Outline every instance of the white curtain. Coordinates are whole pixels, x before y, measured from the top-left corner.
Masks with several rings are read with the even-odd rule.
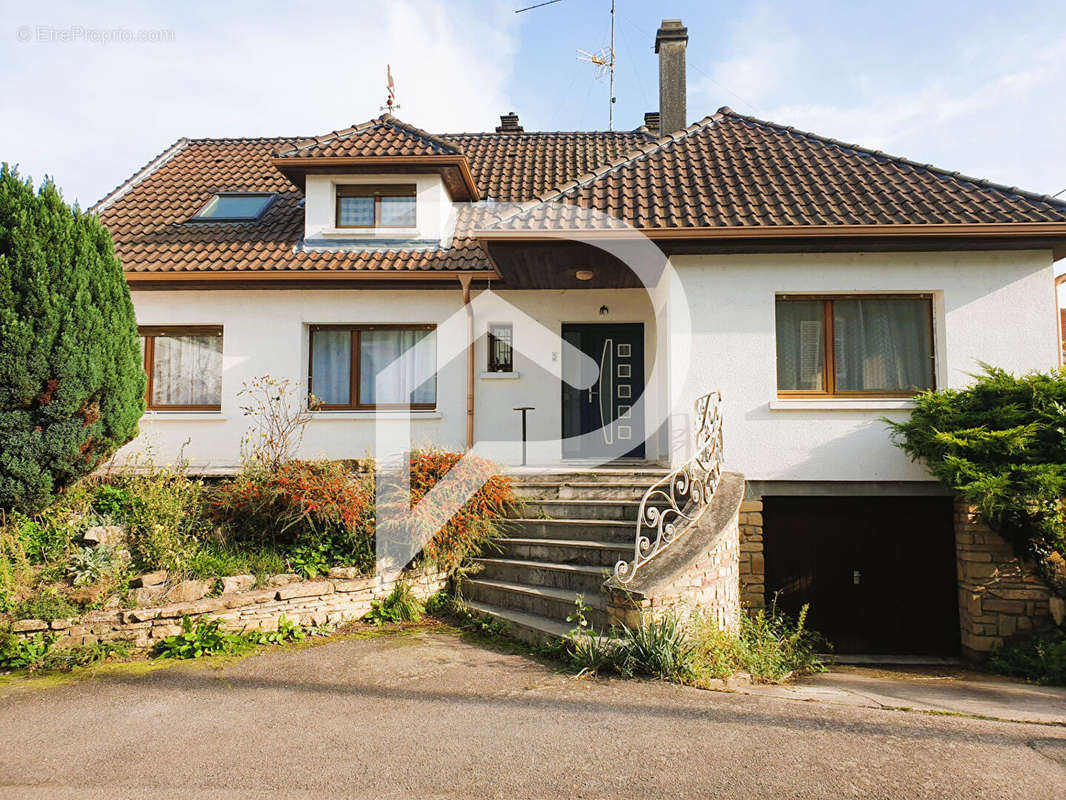
[[[777,301],[776,308],[777,363],[778,388],[782,390],[819,391],[824,389],[823,305],[821,301],[788,301]]]
[[[217,335],[199,336],[156,336],[154,342],[152,389],[152,404],[159,406],[177,405],[181,406],[220,405],[222,390],[222,337]]]
[[[351,340],[352,334],[350,330],[315,330],[312,335],[312,382],[311,393],[324,405],[348,405],[350,401]]]
[[[931,316],[929,300],[921,299],[873,299],[869,300],[838,300],[834,302],[835,367],[837,389],[843,391],[881,391],[902,392],[931,388]]]
[[[386,405],[433,404],[436,399],[436,365],[435,332],[430,330],[375,330],[360,332],[360,399],[363,404]]]

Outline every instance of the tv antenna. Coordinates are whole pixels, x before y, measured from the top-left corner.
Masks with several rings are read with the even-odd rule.
[[[387,94],[386,105],[378,108],[379,110],[388,112],[391,115],[393,111],[402,108],[396,101],[396,97],[394,81],[391,72],[391,65],[387,64],[386,74],[387,78],[386,86]]]
[[[596,68],[596,80],[602,79],[605,74],[609,77],[609,122],[608,129],[613,131],[613,111],[616,100],[614,91],[615,53],[615,12],[616,0],[611,0],[610,17],[610,46],[594,53],[578,49],[578,60],[593,64]],[[556,3],[562,0],[546,0],[544,1],[518,10],[514,13],[520,13]]]

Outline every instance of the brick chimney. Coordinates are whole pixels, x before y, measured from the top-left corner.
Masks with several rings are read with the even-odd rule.
[[[661,125],[660,114],[657,110],[652,112],[646,112],[644,116],[644,126],[651,135],[657,138],[661,135],[660,133]]]
[[[664,19],[656,34],[655,51],[659,56],[659,74],[661,135],[673,133],[687,126],[686,85],[686,52],[688,37],[687,30],[679,19]]]
[[[500,116],[501,124],[495,129],[497,133],[520,133],[524,131],[523,127],[519,125],[519,116],[512,111],[507,114]]]

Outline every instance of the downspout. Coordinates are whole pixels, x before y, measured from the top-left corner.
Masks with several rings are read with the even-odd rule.
[[[460,275],[459,278],[463,293],[463,302],[466,309],[467,319],[467,413],[466,426],[466,442],[467,450],[471,450],[474,445],[474,398],[475,376],[474,353],[474,320],[473,311],[470,301],[470,291],[472,276],[468,275]]]

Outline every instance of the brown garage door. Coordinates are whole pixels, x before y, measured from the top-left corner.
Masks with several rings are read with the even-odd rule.
[[[777,593],[778,608],[794,616],[804,604],[810,604],[809,625],[830,640],[837,653],[957,655],[959,643],[952,499],[944,497],[769,497],[764,498],[764,544],[767,602]]]

